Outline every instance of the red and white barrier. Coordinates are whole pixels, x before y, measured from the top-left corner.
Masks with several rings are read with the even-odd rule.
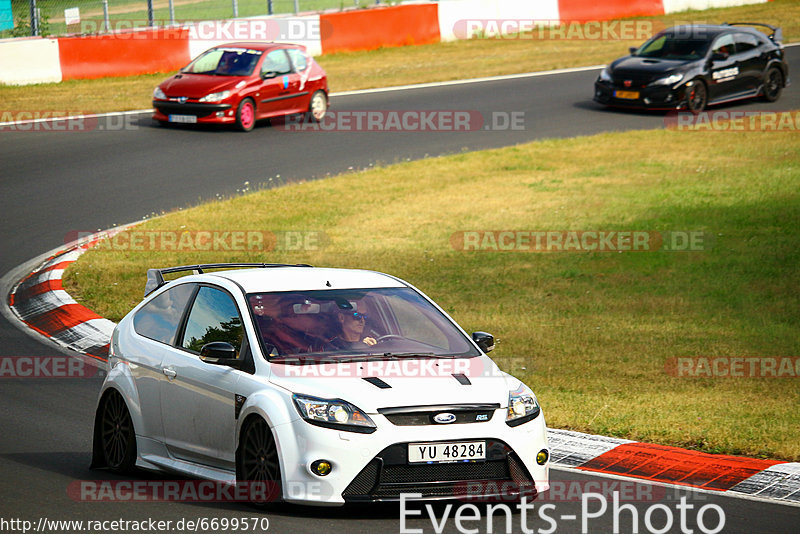
[[[0,42],[0,83],[17,84],[52,82],[80,78],[91,78],[174,71],[208,48],[231,41],[262,41],[295,42],[305,45],[313,55],[447,41],[470,36],[468,32],[458,32],[459,23],[467,20],[580,22],[605,20],[766,2],[766,0],[582,0],[441,0],[437,2],[421,2],[404,5],[318,14],[280,16],[216,21],[202,21],[175,28],[145,29],[103,35],[52,39],[13,39]]]

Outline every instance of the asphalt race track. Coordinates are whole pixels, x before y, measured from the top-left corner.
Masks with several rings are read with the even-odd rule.
[[[506,113],[524,113],[524,128],[459,132],[289,132],[264,124],[248,134],[212,129],[165,128],[154,125],[147,114],[102,119],[91,132],[0,132],[0,202],[2,247],[0,273],[5,273],[62,244],[70,232],[99,230],[222,195],[233,195],[248,182],[255,184],[321,177],[371,165],[509,145],[539,139],[664,126],[664,114],[608,111],[590,101],[596,70],[497,81],[335,97],[333,111],[400,110],[465,110],[481,112],[485,120],[503,121]],[[81,502],[67,492],[82,480],[121,480],[113,474],[90,470],[92,414],[101,377],[74,379],[0,379],[0,518],[32,521],[35,526],[41,517],[51,520],[156,520],[177,522],[181,519],[267,517],[270,533],[401,532],[399,506],[387,505],[326,509],[284,506],[260,512],[243,504],[175,502]],[[628,490],[655,497],[629,502],[637,508],[639,532],[649,532],[643,517],[655,501],[667,507],[652,513],[652,526],[662,532],[709,532],[719,523],[712,504],[722,508],[726,521],[723,532],[754,534],[798,532],[800,508],[705,493],[687,494],[692,505],[682,525],[677,502],[685,493],[626,481]],[[580,495],[535,503],[537,508],[547,501],[555,506],[545,514],[554,519],[556,527],[533,511],[524,523],[519,511],[511,517],[511,532],[614,532],[612,506],[582,529]],[[4,318],[0,319],[0,357],[57,355],[59,351],[29,336]],[[792,85],[774,105],[755,100],[722,108],[729,111],[780,110],[800,109],[800,90]],[[585,483],[608,484],[613,480],[573,472],[551,471],[551,479],[562,486],[592,488]],[[436,531],[423,507],[411,505],[424,515],[408,519],[406,528],[428,533]],[[486,518],[461,523],[461,531],[487,532]],[[792,74],[800,73],[800,46],[787,49]],[[620,512],[620,533],[633,531],[631,510]],[[494,532],[507,532],[503,513],[494,513]],[[442,532],[459,532],[451,510]],[[173,477],[141,473],[139,480],[159,482]],[[670,529],[661,530],[671,513],[674,520]],[[440,518],[448,510],[442,505],[434,506]],[[698,509],[709,506],[698,525]],[[13,524],[0,525],[0,531],[13,531]],[[597,511],[599,502],[592,502],[588,511]],[[46,532],[76,531],[72,528]]]

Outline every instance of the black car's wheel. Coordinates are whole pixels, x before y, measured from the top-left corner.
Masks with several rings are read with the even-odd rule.
[[[687,89],[687,106],[688,110],[695,114],[702,112],[705,108],[707,104],[707,90],[704,82],[696,79],[692,86]]]
[[[784,82],[783,73],[776,67],[772,67],[766,72],[763,94],[763,99],[769,102],[774,102],[778,100],[783,90]]]
[[[239,129],[245,132],[251,131],[255,125],[255,104],[251,98],[245,98],[240,103],[237,109],[236,116],[236,124]]]
[[[318,90],[311,97],[309,105],[309,117],[314,121],[319,122],[324,118],[327,112],[328,104],[327,98],[324,92]]]
[[[121,473],[126,473],[132,471],[136,460],[136,445],[134,428],[129,411],[122,396],[116,390],[110,390],[104,399],[100,413],[100,443],[105,465],[112,470]]]
[[[239,463],[238,474],[239,484],[244,485],[251,502],[257,505],[262,505],[280,500],[282,494],[280,466],[276,445],[271,430],[265,421],[259,417],[253,417],[246,425],[242,432],[238,461]]]

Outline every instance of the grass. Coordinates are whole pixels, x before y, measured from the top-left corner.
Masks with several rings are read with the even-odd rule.
[[[228,228],[278,231],[317,231],[327,236],[326,247],[293,252],[249,253],[89,251],[66,271],[67,291],[101,315],[117,320],[140,300],[147,268],[210,261],[270,261],[373,269],[394,274],[414,283],[443,306],[467,331],[486,330],[498,336],[498,348],[492,354],[504,369],[524,380],[538,393],[550,426],[708,451],[800,461],[800,378],[677,378],[664,371],[669,358],[708,356],[800,356],[800,137],[796,133],[730,132],[687,132],[663,130],[605,134],[569,140],[549,140],[484,152],[460,154],[389,166],[303,184],[291,184],[169,214],[147,222],[141,229],[192,230]],[[451,246],[452,234],[467,230],[566,230],[703,231],[712,245],[699,251],[530,253],[494,251],[466,252]],[[249,214],[244,228],[241,213]]]
[[[536,71],[605,63],[626,53],[630,46],[641,44],[642,40],[583,40],[475,39],[473,40],[396,48],[386,48],[365,52],[341,53],[324,55],[317,59],[328,73],[331,91],[340,91]],[[0,86],[0,99],[7,110],[49,110],[90,112],[104,112],[150,108],[153,88],[164,79],[167,73],[95,80],[76,80],[53,84],[43,84],[20,87]],[[800,0],[776,0],[768,3],[638,19],[652,25],[655,29],[681,22],[721,22],[727,20],[753,20],[782,25],[786,42],[800,41]]]

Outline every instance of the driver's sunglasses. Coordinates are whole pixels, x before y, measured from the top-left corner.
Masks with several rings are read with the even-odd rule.
[[[356,320],[362,320],[362,318],[365,322],[367,319],[367,315],[363,313],[355,312],[352,313],[352,318]]]

